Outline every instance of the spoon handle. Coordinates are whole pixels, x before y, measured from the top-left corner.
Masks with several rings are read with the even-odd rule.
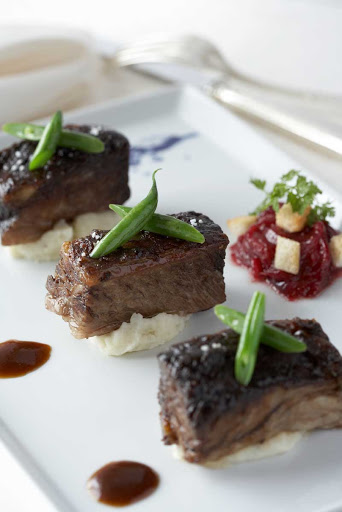
[[[225,82],[220,80],[205,86],[205,92],[222,104],[239,113],[243,114],[300,138],[305,141],[320,147],[321,149],[328,150],[338,155],[342,156],[342,138],[335,135],[310,123],[283,112],[267,104],[239,92],[235,91]]]

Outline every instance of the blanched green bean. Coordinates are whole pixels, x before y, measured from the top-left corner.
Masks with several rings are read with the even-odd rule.
[[[150,232],[166,236],[177,238],[188,241],[203,244],[206,238],[193,226],[174,217],[154,213],[143,229]],[[111,209],[122,217],[125,217],[132,209],[132,208],[120,205],[109,204]]]
[[[62,113],[58,110],[54,115],[51,120],[44,129],[43,133],[39,142],[31,158],[29,165],[29,170],[32,171],[44,166],[52,156],[55,153],[62,128]]]
[[[159,169],[152,174],[153,184],[147,196],[139,203],[111,230],[97,243],[90,255],[93,258],[99,258],[110,253],[128,241],[140,231],[141,231],[152,216],[156,209],[158,201],[158,193],[155,178],[155,174]]]
[[[89,153],[100,153],[104,151],[104,143],[97,137],[87,134],[75,131],[67,130],[66,129],[61,131],[57,146],[78,150]],[[7,123],[2,128],[4,132],[22,139],[34,141],[39,141],[41,138],[44,131],[44,127],[32,124],[24,123]]]
[[[2,126],[2,130],[6,133],[19,138],[34,141],[39,141],[42,135],[44,130],[44,126],[39,126],[27,123],[8,123]]]
[[[265,308],[265,295],[260,292],[255,292],[248,308],[239,341],[235,359],[235,377],[242,385],[247,386],[251,380],[255,368],[261,335],[263,329]]]
[[[304,342],[284,331],[269,324],[264,323],[261,339],[261,343],[269,346],[279,351],[287,353],[297,353],[306,351],[307,347]],[[225,324],[230,327],[235,331],[240,334],[242,333],[244,321],[246,315],[240,312],[222,305],[218,305],[214,309],[216,316]]]

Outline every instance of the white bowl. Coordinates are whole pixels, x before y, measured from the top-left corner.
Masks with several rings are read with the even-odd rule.
[[[54,110],[65,109],[76,106],[87,95],[95,80],[98,61],[92,40],[88,34],[75,30],[51,29],[16,27],[9,28],[2,30],[0,40],[0,123],[24,120],[40,117]]]

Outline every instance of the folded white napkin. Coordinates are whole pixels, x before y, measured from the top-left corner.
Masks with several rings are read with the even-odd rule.
[[[9,27],[1,30],[0,39],[0,123],[15,121],[24,121],[43,116],[59,109],[66,109],[75,107],[83,101],[95,84],[99,65],[99,59],[95,50],[93,41],[89,34],[75,30],[71,32],[63,29],[47,29],[36,27]]]

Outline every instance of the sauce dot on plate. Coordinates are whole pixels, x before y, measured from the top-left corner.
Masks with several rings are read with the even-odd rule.
[[[47,362],[50,357],[51,347],[48,345],[40,343],[27,341],[10,340],[0,344],[0,378],[13,378],[23,376],[37,369]]]
[[[128,505],[143,499],[150,495],[158,487],[159,481],[159,477],[157,473],[148,466],[140,463],[129,461],[119,461],[117,462],[112,462],[104,466],[94,473],[89,479],[87,483],[87,488],[91,495],[98,501],[105,504],[119,507]]]

